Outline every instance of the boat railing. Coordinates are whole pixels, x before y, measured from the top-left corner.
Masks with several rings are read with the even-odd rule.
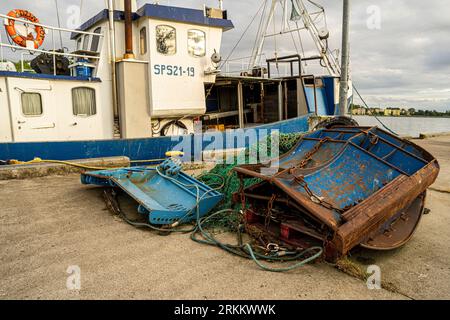
[[[275,64],[275,68],[270,71],[270,66],[268,65],[265,71],[268,72],[268,78],[279,78],[290,77],[294,76],[293,71],[293,63],[287,63],[280,57],[279,59],[273,58],[268,59],[264,53],[259,55],[261,63],[259,64],[263,67],[268,62]],[[221,68],[222,70],[221,75],[226,76],[235,76],[242,75],[246,73],[251,73],[252,69],[249,64],[251,56],[246,56],[227,60],[223,64]],[[302,72],[300,71],[294,75],[298,76]]]
[[[69,33],[71,36],[75,34],[93,36],[103,38],[106,36],[102,33],[88,32],[79,30],[57,27],[31,22],[27,20],[11,17],[0,13],[0,19],[4,19],[6,25],[10,19],[28,26],[40,27],[44,28],[46,34],[51,34],[52,46],[51,44],[52,50],[47,50],[24,47],[10,43],[3,42],[0,32],[0,56],[1,62],[6,62],[4,50],[8,48],[14,51],[25,51],[21,53],[21,66],[23,71],[25,62],[24,55],[47,54],[53,57],[53,72],[56,77],[57,71],[56,65],[57,63],[57,56],[62,56],[67,58],[91,60],[98,61],[101,57],[97,54],[71,53],[64,52],[64,48],[58,48],[56,44],[56,33]],[[99,47],[97,52],[100,52],[103,41],[99,41]],[[63,52],[56,50],[61,49]]]
[[[231,76],[236,75],[240,75],[245,72],[251,72],[251,68],[249,64],[251,56],[246,56],[244,57],[240,57],[232,59],[227,59],[223,64],[221,68],[222,70],[221,74],[224,75]],[[262,60],[260,61],[265,61],[267,58],[265,54],[264,53],[257,56]]]

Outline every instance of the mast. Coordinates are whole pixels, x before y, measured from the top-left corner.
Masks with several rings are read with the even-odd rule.
[[[115,36],[114,13],[114,7],[113,0],[108,0],[109,27],[110,54],[111,71],[112,93],[113,110],[114,118],[118,119],[119,115],[118,104],[117,89],[116,66],[116,45]]]
[[[349,33],[350,11],[350,0],[343,0],[343,16],[342,39],[342,60],[340,82],[340,92],[339,115],[345,115],[347,111],[348,107],[349,73]]]
[[[295,31],[299,31],[305,29],[308,31],[322,59],[324,67],[325,67],[330,75],[335,76],[339,76],[339,67],[337,62],[332,55],[329,55],[327,42],[328,34],[328,30],[319,30],[307,9],[302,0],[291,0],[294,11],[298,13],[298,19],[302,21],[304,27],[298,27],[292,31],[288,26],[288,9],[287,0],[272,0],[272,2],[269,13],[261,27],[257,36],[257,40],[252,52],[249,64],[249,68],[250,70],[254,68],[262,51],[266,37],[277,36]],[[279,1],[283,10],[283,24],[280,33],[268,34],[268,28],[274,17],[276,5]],[[314,4],[317,6],[323,11],[324,11],[323,7]],[[323,31],[325,31],[325,36],[323,35]],[[295,20],[292,17],[291,20]]]
[[[249,69],[252,70],[255,66],[256,68],[256,62],[262,51],[266,35],[268,31],[269,26],[274,16],[276,3],[280,1],[286,1],[284,0],[272,0],[270,11],[268,16],[264,22],[261,29],[261,33],[257,35],[258,38],[256,43],[252,51],[252,53],[249,64]]]

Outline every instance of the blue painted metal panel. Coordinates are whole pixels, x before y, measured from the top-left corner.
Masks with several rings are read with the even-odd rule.
[[[329,113],[328,112],[325,89],[323,88],[316,88],[317,110],[318,114],[321,115],[326,115]],[[314,87],[305,87],[306,100],[307,102],[309,112],[313,113],[315,110]]]
[[[361,150],[350,144],[345,146],[345,151],[325,167],[304,176],[304,179],[311,191],[318,197],[322,197],[328,202],[341,209],[358,203],[376,192],[400,175],[401,173],[367,153],[362,152]],[[291,179],[283,179],[283,183],[295,189],[309,198],[306,190]]]
[[[321,199],[340,210],[356,205],[372,195],[401,175],[411,176],[421,170],[430,162],[431,156],[426,160],[420,158],[405,149],[406,146],[420,152],[421,148],[411,144],[404,140],[389,135],[390,143],[381,138],[387,133],[375,127],[371,129],[365,128],[343,128],[322,130],[306,134],[294,148],[279,160],[280,168],[287,170],[277,174],[271,178],[280,180],[283,186],[301,193],[310,200],[312,193],[317,199]]]
[[[155,168],[136,167],[113,170],[103,170],[86,173],[81,175],[81,180],[83,184],[93,184],[103,186],[109,186],[121,188],[139,204],[138,212],[145,215],[150,223],[162,225],[171,224],[177,221],[184,223],[196,220],[197,216],[197,203],[198,205],[199,217],[202,217],[212,210],[223,197],[223,195],[197,180],[182,172],[172,176],[168,176],[161,167]]]
[[[280,159],[280,169],[291,169],[288,174],[279,174],[280,181],[287,187],[303,194],[308,198],[311,196],[305,186],[306,185],[314,195],[340,209],[355,205],[366,199],[401,175],[411,176],[426,166],[429,162],[418,157],[404,149],[405,145],[411,147],[420,152],[421,149],[397,137],[390,136],[390,144],[381,137],[387,133],[375,127],[371,129],[363,128],[344,128],[321,130],[306,134],[291,151]],[[300,177],[304,180],[305,184],[300,184],[295,177]]]
[[[101,82],[100,78],[86,77],[61,75],[43,74],[34,73],[26,72],[18,72],[4,71],[0,71],[0,77],[14,77],[25,78],[38,79],[53,80],[76,81]]]
[[[340,93],[336,92],[335,93],[335,88],[334,83],[336,78],[331,76],[324,76],[322,79],[324,84],[326,96],[327,106],[327,115],[335,115],[336,108],[335,101],[335,97]]]

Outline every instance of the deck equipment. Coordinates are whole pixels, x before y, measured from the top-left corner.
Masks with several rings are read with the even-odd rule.
[[[331,129],[323,129],[304,135],[294,148],[279,159],[279,168],[273,173],[264,169],[269,166],[274,168],[274,163],[253,165],[243,165],[234,168],[241,180],[241,188],[234,196],[234,200],[245,208],[246,226],[247,232],[262,241],[279,243],[305,249],[314,246],[323,246],[326,260],[333,261],[344,256],[353,248],[358,245],[377,250],[387,250],[400,247],[411,238],[423,213],[426,190],[435,180],[439,172],[439,166],[436,159],[426,151],[409,141],[395,136],[376,127],[335,127]],[[244,187],[244,179],[258,178],[262,181],[249,187]]]
[[[94,171],[82,174],[81,178],[82,184],[90,184],[120,188],[138,203],[138,212],[148,217],[148,221],[152,224],[159,225],[168,225],[176,223],[186,223],[197,219],[197,216],[202,217],[212,210],[223,197],[220,193],[195,179],[181,171],[181,167],[179,162],[169,158],[157,167],[137,167],[109,170]]]

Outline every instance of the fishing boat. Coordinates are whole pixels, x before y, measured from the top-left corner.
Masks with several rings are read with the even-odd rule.
[[[276,129],[282,132],[309,131],[315,124],[316,116],[332,116],[338,113],[339,101],[340,70],[337,59],[328,46],[329,31],[325,26],[316,25],[316,17],[325,16],[324,8],[314,4],[312,13],[302,1],[263,1],[253,19],[261,17],[255,44],[250,57],[225,59],[221,56],[222,34],[234,28],[221,0],[218,8],[192,9],[148,3],[138,9],[136,1],[108,1],[108,6],[75,29],[48,26],[29,11],[11,7],[11,11],[1,14],[7,33],[6,39],[1,39],[0,104],[0,159],[28,161],[36,157],[59,160],[80,159],[123,155],[135,160],[158,159],[177,145],[177,137],[205,133],[204,149],[208,144],[208,133],[245,130]],[[270,56],[264,52],[265,43],[282,35],[292,37],[294,50],[284,55],[276,46]],[[302,40],[301,31],[314,41],[316,54],[308,56],[298,48],[298,42]],[[272,25],[278,28],[274,20],[277,15],[284,17],[277,34],[272,34]],[[62,40],[64,34],[70,35],[74,50],[68,50]],[[319,66],[320,74],[308,73],[307,65],[315,63]],[[7,57],[21,61],[18,71]],[[348,100],[352,99],[352,86],[348,85]],[[31,69],[26,69],[27,61],[31,61]],[[344,120],[341,125],[350,124]]]
[[[121,189],[138,202],[138,211],[146,215],[150,224],[174,225],[206,216],[222,197],[215,189],[192,179],[173,163],[164,161],[168,153],[178,152],[185,162],[205,160],[206,156],[229,151],[244,149],[283,133],[304,133],[298,143],[281,157],[272,153],[266,162],[257,157],[254,163],[241,164],[234,169],[242,180],[258,178],[260,183],[245,187],[244,182],[234,196],[234,203],[241,202],[248,232],[264,233],[264,238],[306,250],[323,246],[326,259],[333,261],[345,255],[357,245],[380,250],[394,249],[406,243],[412,236],[423,213],[426,190],[435,180],[440,169],[435,157],[411,142],[375,127],[360,127],[351,119],[343,116],[352,97],[352,81],[348,74],[348,47],[344,39],[342,67],[328,45],[330,34],[325,24],[318,27],[316,16],[325,17],[324,8],[313,1],[289,0],[270,0],[262,2],[251,22],[260,17],[256,40],[250,56],[238,59],[221,57],[222,34],[234,28],[221,0],[217,8],[191,9],[148,3],[139,8],[134,0],[110,0],[107,7],[74,30],[44,25],[29,11],[14,9],[2,16],[11,44],[1,41],[2,61],[0,75],[0,156],[4,164],[30,161],[37,157],[59,161],[66,160],[125,156],[137,163],[164,162],[158,168],[139,167],[83,173],[82,182]],[[263,50],[267,41],[284,35],[291,36],[295,50],[286,54],[280,53],[275,39],[273,56],[267,57]],[[56,44],[56,34],[68,32],[76,48],[69,52]],[[22,68],[18,71],[5,58],[4,51],[9,49],[21,54]],[[299,46],[302,42],[301,32],[306,32],[315,45],[316,54],[308,55]],[[272,32],[271,26],[279,15],[282,28]],[[32,55],[31,71],[24,69],[25,57]],[[315,61],[323,73],[308,72]],[[51,38],[51,50],[44,49]],[[195,208],[200,209],[197,216],[191,215]]]

